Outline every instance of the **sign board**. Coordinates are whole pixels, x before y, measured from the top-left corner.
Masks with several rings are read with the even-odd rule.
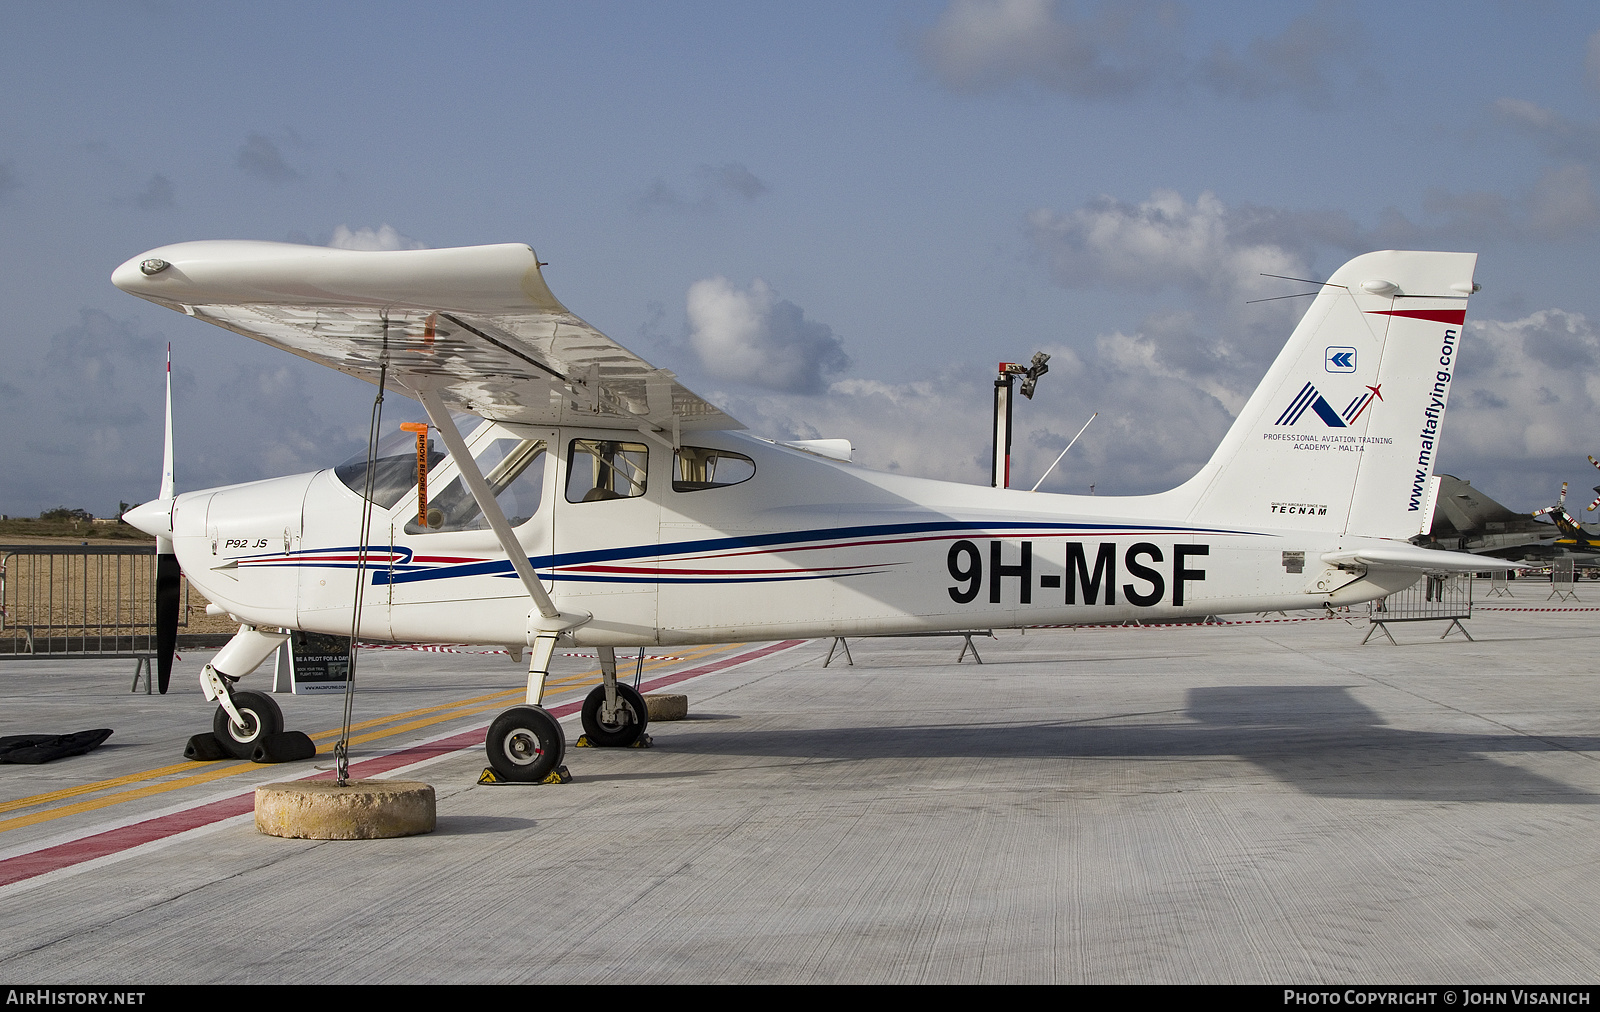
[[[349,666],[349,637],[294,631],[287,642],[278,648],[275,664],[274,691],[282,693],[286,681],[293,694],[310,694],[328,692],[343,692],[346,688]]]

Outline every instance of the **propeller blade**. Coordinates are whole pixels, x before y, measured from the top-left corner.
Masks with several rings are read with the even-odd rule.
[[[155,592],[158,690],[162,695],[168,691],[172,666],[175,654],[180,601],[181,570],[171,540],[157,538],[156,588]],[[163,468],[160,491],[161,500],[170,501],[175,494],[171,376],[171,343],[167,347],[165,425]]]
[[[170,550],[157,553],[155,604],[156,608],[157,678],[159,692],[164,695],[168,690],[175,652],[180,605],[181,570],[178,561]]]

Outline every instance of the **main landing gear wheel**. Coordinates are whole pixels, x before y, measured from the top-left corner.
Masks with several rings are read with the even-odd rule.
[[[250,759],[254,749],[263,739],[282,732],[284,723],[283,716],[278,705],[270,696],[252,691],[239,691],[232,694],[233,702],[247,723],[242,727],[234,724],[227,711],[219,705],[214,715],[213,732],[215,738],[233,758]]]
[[[629,747],[640,739],[648,724],[648,707],[641,694],[629,685],[618,683],[616,687],[618,710],[615,722],[604,722],[600,716],[605,697],[605,685],[596,686],[586,698],[581,709],[581,722],[585,733],[591,743],[601,747]]]
[[[491,725],[486,740],[488,759],[495,772],[510,782],[540,783],[559,767],[564,757],[565,741],[560,723],[543,708],[525,705],[512,708],[499,715]]]

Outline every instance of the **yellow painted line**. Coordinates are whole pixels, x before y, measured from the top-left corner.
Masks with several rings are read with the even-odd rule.
[[[103,781],[66,788],[56,791],[0,803],[0,813],[17,810],[115,787],[183,772],[193,768],[193,761],[185,762]]]
[[[18,810],[166,776],[194,771],[193,760],[181,763],[5,802],[0,802],[0,813]],[[352,730],[369,728],[423,714],[445,710],[454,710],[488,700],[499,700],[522,695],[526,690],[518,689],[419,709],[369,720],[353,725]],[[310,736],[314,738],[338,738],[340,728]],[[244,769],[259,768],[260,764],[248,763],[241,767],[231,767],[237,772]],[[0,822],[0,830],[8,824]]]
[[[251,770],[260,770],[261,766],[251,761],[219,767],[211,767],[201,772],[176,780],[150,784],[140,788],[73,804],[44,810],[0,821],[0,832],[44,822],[178,789],[182,787],[199,785]]]
[[[203,770],[174,780],[169,780],[0,821],[0,832],[61,818],[261,769],[261,763],[243,762]],[[504,700],[523,693],[525,689],[516,689],[373,719],[352,725],[352,729],[378,727],[411,717],[421,718],[350,738],[352,746],[494,709]],[[0,811],[13,811],[168,775],[192,768],[194,764],[187,762],[0,804]],[[647,669],[691,662],[705,656],[729,650],[744,644],[727,644],[708,648],[680,661],[646,662]],[[585,679],[599,682],[600,671],[596,669],[560,680],[568,684]],[[339,728],[312,735],[313,739],[338,738],[343,731]]]

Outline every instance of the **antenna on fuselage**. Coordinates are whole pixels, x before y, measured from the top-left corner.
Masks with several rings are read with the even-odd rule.
[[[1046,470],[1030,491],[1037,491],[1042,483],[1060,462],[1099,413],[1095,412]],[[1093,494],[1093,485],[1091,485],[1091,494]]]

